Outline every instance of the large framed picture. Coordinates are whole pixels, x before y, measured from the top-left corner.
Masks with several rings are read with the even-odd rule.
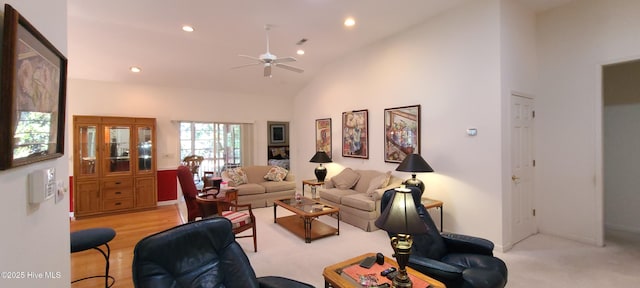
[[[332,133],[331,118],[326,118],[324,119],[318,119],[315,121],[316,145],[316,151],[324,151],[332,159]]]
[[[269,146],[280,145],[288,145],[289,141],[288,128],[288,122],[274,122],[268,121],[269,133]]]
[[[384,109],[384,162],[401,163],[408,154],[416,153],[420,154],[420,105],[408,106]]]
[[[59,51],[21,15],[9,5],[5,3],[1,76],[0,113],[0,170],[11,168],[36,162],[61,157],[64,152],[65,113],[67,58]]]
[[[345,112],[342,113],[342,156],[344,157],[363,158],[368,159],[369,155],[368,126],[368,109],[355,111]]]

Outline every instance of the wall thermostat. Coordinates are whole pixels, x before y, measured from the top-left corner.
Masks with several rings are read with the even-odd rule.
[[[55,173],[55,168],[44,169],[35,171],[29,174],[29,201],[33,204],[37,204],[45,201],[51,198],[55,195],[57,188]]]
[[[477,134],[477,129],[475,128],[471,128],[467,129],[467,135],[470,136],[476,136]]]

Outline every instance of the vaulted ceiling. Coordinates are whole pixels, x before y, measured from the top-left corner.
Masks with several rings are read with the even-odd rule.
[[[68,28],[69,78],[117,82],[138,85],[155,85],[269,95],[290,95],[300,90],[328,63],[389,36],[407,29],[458,5],[475,0],[284,0],[191,0],[187,1],[169,0],[68,0]],[[235,66],[252,63],[249,59],[238,57],[239,53],[256,57],[266,52],[266,40],[264,28],[266,24],[274,26],[270,31],[270,52],[280,57],[294,56],[298,61],[287,64],[304,69],[304,74],[273,68],[273,77],[263,77],[263,68],[259,66],[231,69]],[[572,0],[518,0],[539,11]],[[352,27],[345,27],[343,23],[346,17],[353,17],[357,23]],[[183,25],[193,25],[195,32],[183,32]],[[128,70],[132,66],[139,66],[143,72],[133,73]],[[305,55],[296,55],[297,49],[305,49]],[[303,45],[296,44],[303,38],[307,40]]]

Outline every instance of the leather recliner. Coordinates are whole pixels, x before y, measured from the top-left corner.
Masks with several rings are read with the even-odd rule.
[[[448,287],[477,288],[503,288],[507,282],[507,266],[501,259],[493,256],[494,245],[491,241],[477,237],[448,233],[440,233],[424,206],[420,202],[422,191],[418,188],[409,186],[420,216],[429,231],[425,234],[412,235],[413,244],[408,266],[443,283]],[[385,191],[381,199],[381,206],[382,212],[391,200],[395,190],[392,189]]]
[[[141,288],[186,287],[291,287],[309,288],[314,286],[290,279],[276,276],[257,277],[246,255],[240,245],[235,241],[231,223],[228,219],[220,217],[214,217],[181,225],[146,237],[138,242],[134,250],[132,269],[133,286]]]

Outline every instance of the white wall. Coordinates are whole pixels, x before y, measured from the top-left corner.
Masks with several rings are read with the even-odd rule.
[[[606,106],[604,110],[604,146],[605,192],[605,226],[609,228],[640,233],[640,211],[636,208],[640,207],[640,167],[638,163],[640,163],[640,124],[640,104]]]
[[[601,65],[640,57],[640,18],[637,13],[640,9],[640,2],[633,0],[584,0],[571,2],[567,5],[548,11],[538,16],[538,48],[540,79],[538,87],[536,134],[537,162],[535,187],[539,197],[538,218],[540,231],[598,245],[603,245],[603,227],[602,100]]]
[[[53,199],[37,205],[28,204],[27,183],[27,175],[35,170],[53,167],[56,169],[56,178],[68,184],[68,164],[69,146],[65,145],[65,155],[60,158],[4,171],[0,171],[0,190],[2,194],[0,224],[3,230],[0,248],[0,271],[4,274],[0,279],[0,287],[70,287],[70,249],[69,236],[68,199],[55,204]],[[9,3],[19,12],[59,50],[66,55],[67,47],[66,16],[66,0],[10,0],[0,2],[1,4]],[[60,272],[61,279],[6,279],[4,272],[34,272],[38,273],[51,272]]]
[[[425,182],[427,196],[444,201],[444,229],[492,239],[498,247],[502,244],[501,209],[501,107],[499,25],[499,1],[474,1],[472,3],[445,13],[409,30],[347,56],[327,66],[306,89],[296,96],[293,130],[297,135],[294,147],[298,147],[295,162],[299,168],[296,172],[300,179],[312,179],[315,164],[308,162],[315,150],[314,121],[319,118],[332,118],[333,163],[326,165],[330,177],[340,172],[343,167],[394,171],[398,164],[385,163],[383,159],[383,112],[385,108],[421,104],[421,154],[436,172],[417,175]],[[341,112],[361,109],[369,109],[369,159],[343,158],[341,152]],[[466,128],[478,128],[478,137],[466,136]],[[410,178],[408,173],[393,172],[403,178]]]
[[[151,117],[157,119],[157,141],[158,165],[159,169],[168,168],[175,168],[179,163],[179,130],[178,123],[171,120],[213,121],[243,123],[253,123],[255,141],[254,164],[267,164],[267,121],[290,121],[293,108],[292,100],[287,95],[278,98],[270,96],[237,94],[190,89],[128,85],[124,84],[74,79],[70,79],[68,91],[69,115],[88,115],[142,117]],[[72,121],[69,117],[69,128],[71,132]],[[294,133],[289,137],[295,137]]]
[[[511,96],[514,92],[519,95],[535,98],[535,90],[537,71],[535,21],[535,14],[515,1],[509,0],[501,0],[501,38],[500,42],[501,46],[501,84],[502,114],[501,121],[503,134],[502,139],[502,171],[503,243],[504,249],[510,248],[518,239],[511,239],[511,220],[517,208],[512,202],[511,187],[512,163],[511,152]]]

